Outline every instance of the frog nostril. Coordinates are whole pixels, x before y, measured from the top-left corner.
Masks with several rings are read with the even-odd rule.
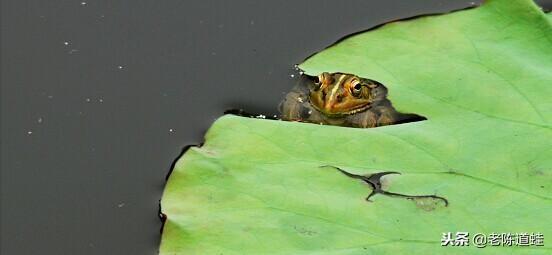
[[[342,95],[338,95],[337,98],[337,102],[340,103],[343,101],[343,96]]]

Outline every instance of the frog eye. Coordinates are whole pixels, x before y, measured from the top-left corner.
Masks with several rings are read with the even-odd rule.
[[[362,84],[361,83],[357,81],[353,81],[351,89],[351,91],[354,96],[358,96],[360,93],[362,88]]]
[[[325,78],[324,74],[320,74],[320,75],[314,77],[314,81],[315,85],[317,85],[319,88],[322,87],[323,82],[325,79]]]
[[[315,76],[314,78],[313,76],[313,80],[316,85],[320,85],[321,81],[320,77],[319,76]]]

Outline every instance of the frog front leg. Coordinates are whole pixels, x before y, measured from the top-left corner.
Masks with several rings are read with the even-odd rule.
[[[348,117],[347,118],[348,125],[353,127],[360,128],[369,128],[376,127],[377,125],[378,118],[377,114],[370,110],[369,110],[362,112],[352,115]]]
[[[396,120],[396,113],[393,108],[383,107],[377,107],[379,108],[372,109],[359,113],[353,115],[348,118],[350,126],[360,128],[370,128],[389,125],[395,124]]]
[[[289,92],[280,104],[279,108],[281,113],[281,119],[289,121],[301,121],[305,119],[305,115],[309,110],[305,103],[308,99],[308,95],[305,94],[305,92],[298,89],[294,89]]]
[[[384,109],[380,111],[379,116],[377,120],[377,126],[382,126],[391,125],[395,123],[396,121],[396,115],[394,110],[390,109]]]

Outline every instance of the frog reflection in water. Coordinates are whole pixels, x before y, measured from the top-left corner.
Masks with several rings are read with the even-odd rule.
[[[307,122],[321,124],[366,128],[423,120],[423,117],[413,114],[403,114],[396,111],[387,98],[387,88],[377,81],[359,77],[353,74],[325,72],[317,76],[302,76],[299,84],[288,93],[280,105],[281,116],[283,120]]]

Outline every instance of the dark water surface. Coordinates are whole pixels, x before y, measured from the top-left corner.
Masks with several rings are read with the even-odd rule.
[[[185,145],[200,143],[205,131],[224,110],[231,108],[243,108],[249,111],[269,114],[274,113],[278,102],[295,83],[293,65],[345,35],[388,21],[423,14],[444,12],[469,6],[471,1],[455,0],[309,1],[295,1],[285,4],[280,1],[129,1],[58,1],[4,0],[1,7],[1,254],[155,254],[159,243],[161,223],[157,217],[159,201],[169,167]],[[550,8],[552,1],[538,1],[544,6]]]

